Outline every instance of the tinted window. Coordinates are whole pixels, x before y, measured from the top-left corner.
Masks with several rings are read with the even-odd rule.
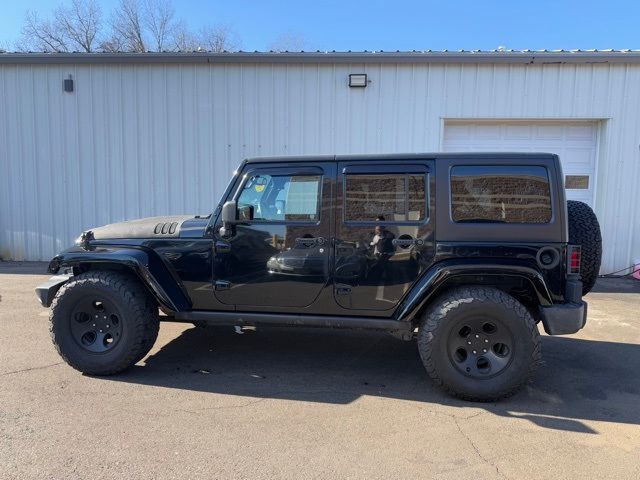
[[[321,175],[313,175],[297,176],[285,175],[273,176],[265,174],[256,174],[247,180],[238,199],[238,205],[239,211],[248,207],[253,207],[253,219],[265,221],[317,221],[319,217],[319,205],[321,181]]]
[[[387,222],[416,222],[424,220],[426,216],[426,184],[424,175],[392,174],[385,175],[346,175],[344,221],[357,221],[374,222],[381,217]]]
[[[546,168],[534,166],[456,166],[451,169],[451,210],[453,220],[457,222],[494,222],[517,223],[548,223],[552,217],[549,182]]]

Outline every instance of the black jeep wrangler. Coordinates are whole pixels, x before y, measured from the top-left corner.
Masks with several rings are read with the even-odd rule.
[[[51,273],[60,274],[35,290],[43,306],[51,306],[50,323],[51,337],[62,358],[76,369],[95,376],[119,373],[145,357],[156,339],[160,321],[190,322],[199,325],[282,325],[385,330],[406,341],[417,337],[418,350],[429,376],[449,393],[469,400],[490,401],[511,395],[528,380],[541,359],[538,321],[550,335],[575,333],[586,325],[586,304],[581,297],[593,287],[600,265],[601,241],[597,219],[587,204],[566,201],[560,162],[554,154],[469,153],[258,158],[242,162],[218,206],[210,216],[158,217],[103,226],[82,233],[75,246],[57,255],[48,266]]]

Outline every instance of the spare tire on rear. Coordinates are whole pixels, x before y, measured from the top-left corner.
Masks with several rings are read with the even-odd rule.
[[[595,214],[591,208],[584,202],[567,200],[569,243],[573,245],[581,245],[581,274],[583,285],[582,294],[585,295],[592,289],[596,281],[600,268],[602,252],[602,241],[599,223]]]

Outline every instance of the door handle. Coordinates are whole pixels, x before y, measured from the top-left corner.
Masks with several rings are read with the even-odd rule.
[[[341,295],[347,295],[351,293],[351,287],[347,285],[337,285],[336,288],[336,294]]]
[[[405,238],[392,239],[392,244],[397,247],[405,249],[415,246],[422,246],[425,242],[421,239]]]
[[[218,281],[215,281],[214,287],[216,291],[220,291],[229,290],[232,284],[228,281],[216,280]]]
[[[298,244],[302,245],[306,247],[310,247],[318,245],[319,246],[324,245],[326,241],[324,237],[303,237],[299,238],[295,238],[295,244],[298,245]]]

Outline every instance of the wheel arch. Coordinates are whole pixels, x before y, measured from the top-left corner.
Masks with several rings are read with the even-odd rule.
[[[191,302],[179,282],[171,272],[157,253],[140,248],[102,247],[98,250],[85,250],[81,248],[73,248],[63,252],[53,258],[48,267],[49,272],[56,274],[63,269],[72,269],[75,275],[91,271],[102,271],[107,270],[128,272],[136,277],[140,283],[144,286],[160,305],[172,311],[183,311],[191,309]]]
[[[537,306],[552,305],[551,295],[543,277],[539,272],[529,266],[517,264],[509,264],[499,265],[474,262],[474,263],[441,262],[435,265],[425,273],[408,293],[400,304],[394,315],[397,320],[416,323],[424,311],[434,299],[455,288],[466,286],[481,286],[497,288],[512,296],[526,307],[536,319],[537,315]]]

